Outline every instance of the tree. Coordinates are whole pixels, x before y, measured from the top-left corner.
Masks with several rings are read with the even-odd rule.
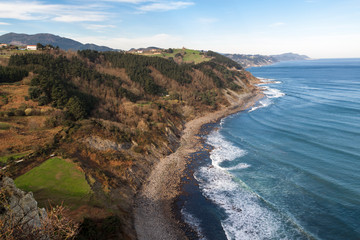
[[[82,101],[76,96],[72,97],[71,97],[66,105],[67,109],[67,111],[75,120],[79,120],[85,118],[87,115],[86,109]]]

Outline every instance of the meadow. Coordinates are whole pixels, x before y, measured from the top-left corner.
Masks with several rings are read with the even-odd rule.
[[[51,199],[53,203],[58,204],[64,203],[74,207],[88,201],[91,194],[91,189],[85,178],[85,175],[76,164],[69,160],[55,157],[48,160],[21,176],[15,179],[16,186],[25,191],[32,191],[34,195],[41,205],[46,203],[47,199]]]

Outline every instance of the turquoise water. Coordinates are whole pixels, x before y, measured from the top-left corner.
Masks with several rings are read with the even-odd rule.
[[[328,239],[345,240],[360,239],[360,59],[329,59],[280,63],[270,66],[248,69],[253,75],[262,79],[266,97],[255,106],[247,111],[231,116],[221,121],[219,130],[213,131],[206,139],[207,143],[215,148],[210,152],[209,161],[196,169],[194,175],[199,185],[199,189],[203,198],[187,199],[182,211],[187,222],[197,230],[202,239]],[[214,225],[223,234],[215,235],[210,232]],[[204,202],[199,206],[192,203],[200,201]],[[212,212],[211,218],[207,213]]]

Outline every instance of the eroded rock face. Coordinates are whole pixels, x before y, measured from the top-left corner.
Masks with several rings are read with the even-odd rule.
[[[32,192],[27,193],[17,188],[14,183],[12,179],[7,177],[3,177],[0,182],[0,186],[1,192],[4,192],[3,197],[6,199],[1,199],[0,206],[1,204],[3,210],[0,215],[0,219],[7,221],[9,221],[9,219],[23,228],[30,231],[35,228],[40,228],[43,221],[47,216],[46,212],[44,208],[40,209],[37,207],[37,203],[33,196]]]
[[[119,151],[123,149],[128,149],[131,147],[131,143],[119,144],[110,140],[101,138],[97,136],[91,136],[84,139],[83,140],[84,144],[85,143],[92,148],[102,151],[112,150]]]

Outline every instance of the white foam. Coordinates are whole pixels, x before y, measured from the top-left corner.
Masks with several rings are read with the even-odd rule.
[[[270,79],[258,78],[263,82],[257,85],[262,89],[264,94],[265,94],[265,98],[261,100],[253,107],[248,111],[250,112],[254,111],[260,108],[268,107],[269,105],[273,104],[273,101],[271,99],[279,98],[285,96],[285,93],[284,93],[278,89],[272,88],[267,85],[274,84],[280,84],[283,82],[279,81],[275,81],[274,79]]]
[[[279,217],[265,206],[266,204],[240,180],[234,181],[233,177],[227,170],[244,169],[249,168],[250,164],[242,162],[233,167],[227,168],[218,166],[225,161],[232,161],[237,158],[245,155],[246,151],[235,146],[224,138],[219,131],[214,131],[207,137],[207,143],[215,147],[210,153],[213,167],[201,167],[194,175],[204,196],[222,208],[226,214],[226,218],[220,222],[228,239],[240,239],[245,240],[249,239],[253,240],[262,239],[281,239],[279,236],[287,236]],[[286,237],[282,239],[290,239]]]
[[[242,163],[242,162],[236,165],[237,166],[227,168],[227,170],[232,170],[245,169],[251,167],[251,165],[246,163]]]
[[[263,108],[268,106],[273,103],[272,102],[269,98],[264,98],[264,99],[259,101],[256,106],[253,107],[248,111],[251,112],[260,108]]]
[[[204,196],[225,210],[227,217],[220,222],[228,239],[240,239],[245,240],[249,239],[253,240],[260,239],[279,239],[279,230],[281,233],[281,222],[275,217],[273,213],[261,204],[261,200],[242,183],[235,182],[230,174],[222,169],[214,167],[215,168],[202,167],[195,173],[195,177],[197,180]]]
[[[272,84],[280,84],[283,82],[279,81],[264,81],[266,82],[262,81],[263,82],[255,85],[260,86]]]
[[[196,231],[198,235],[200,240],[205,240],[206,238],[204,236],[202,228],[200,227],[200,223],[201,221],[197,218],[191,214],[187,211],[185,211],[187,210],[183,208],[182,207],[181,212],[184,217],[185,222],[194,230]]]
[[[283,97],[285,94],[278,89],[271,88],[268,86],[264,86],[264,91],[263,91],[265,95],[269,98],[276,98]]]
[[[218,131],[214,131],[207,137],[207,142],[214,147],[210,154],[210,159],[212,160],[212,164],[214,167],[221,168],[225,168],[220,166],[221,163],[225,161],[232,161],[236,159],[245,155],[246,151],[235,146],[230,142],[225,140],[225,139]]]
[[[257,78],[262,82],[271,82],[275,80],[275,79],[266,78],[258,77]]]

